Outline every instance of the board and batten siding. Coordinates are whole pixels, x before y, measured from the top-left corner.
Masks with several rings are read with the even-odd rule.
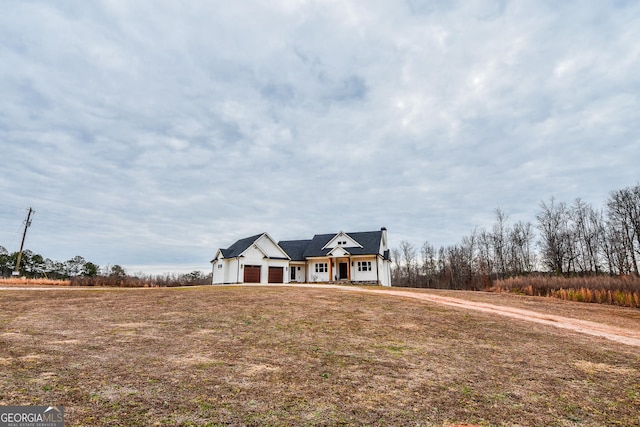
[[[316,259],[309,261],[308,268],[309,268],[307,277],[310,282],[325,282],[330,281],[329,276],[329,272],[328,272],[330,260],[327,258],[322,259]],[[319,264],[325,264],[327,267],[327,271],[317,272],[316,267]]]
[[[213,264],[212,273],[212,281],[214,284],[233,283],[238,283],[238,264],[237,259],[223,259],[225,258],[216,260]]]
[[[376,270],[378,257],[361,257],[356,258],[352,258],[353,265],[351,267],[351,281],[365,281],[369,282],[378,280],[377,272]],[[367,262],[370,263],[371,269],[370,271],[360,270],[358,268],[358,262],[365,263]]]

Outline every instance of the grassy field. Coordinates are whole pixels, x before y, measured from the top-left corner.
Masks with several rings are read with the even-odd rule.
[[[70,280],[57,280],[47,279],[41,278],[35,279],[20,277],[14,277],[10,278],[0,278],[0,286],[70,286]]]
[[[424,289],[411,289],[412,292],[424,292],[432,295],[459,298],[471,301],[493,304],[524,309],[540,313],[555,314],[570,318],[596,322],[611,326],[629,329],[640,333],[640,309],[625,308],[603,304],[592,304],[580,302],[567,303],[567,301],[549,297],[519,295],[510,293],[450,290]]]
[[[180,289],[115,289],[35,291],[0,290],[0,404],[64,404],[69,426],[160,425],[400,425],[565,426],[640,425],[640,349],[559,329],[397,297],[308,288],[201,287]],[[583,304],[539,298],[534,306],[559,315],[574,315]],[[637,310],[590,305],[600,319],[622,317],[630,325]],[[495,294],[490,297],[469,293],[475,298],[491,298],[491,303],[528,304],[527,298]]]
[[[566,277],[534,275],[528,276],[513,277],[495,281],[491,287],[493,291],[512,292],[532,296],[545,296],[580,302],[608,304],[636,308],[640,308],[640,278],[635,276],[611,276],[610,275]]]

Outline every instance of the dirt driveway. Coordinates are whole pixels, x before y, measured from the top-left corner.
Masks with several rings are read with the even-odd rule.
[[[483,312],[556,327],[603,338],[628,345],[640,347],[640,323],[638,329],[632,330],[613,326],[591,321],[538,312],[515,307],[506,306],[468,300],[412,290],[400,290],[385,288],[373,288],[336,285],[313,284],[295,285],[285,284],[279,286],[305,287],[335,289],[350,292],[360,292],[395,296],[420,300],[458,308]],[[255,286],[267,286],[265,285],[251,285]],[[244,284],[239,286],[248,286]]]

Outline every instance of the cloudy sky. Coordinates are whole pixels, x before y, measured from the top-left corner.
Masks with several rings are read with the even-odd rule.
[[[386,225],[392,248],[405,239],[419,246],[427,239],[436,246],[453,244],[476,227],[492,227],[495,209],[501,207],[512,221],[534,221],[541,200],[573,201],[577,196],[600,208],[611,191],[634,185],[640,180],[640,1],[456,1],[402,0],[144,1],[42,1],[4,0],[0,20],[0,245],[16,252],[28,206],[36,210],[25,247],[60,262],[79,254],[98,265],[123,265],[129,273],[207,270],[217,247],[227,247],[237,239],[265,231],[278,240],[308,238],[317,233],[376,230]]]

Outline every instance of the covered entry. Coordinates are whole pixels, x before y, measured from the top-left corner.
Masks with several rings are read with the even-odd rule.
[[[284,268],[282,267],[269,267],[268,276],[268,282],[271,283],[283,283],[284,281]]]
[[[261,266],[245,265],[244,268],[244,283],[260,283],[261,273]]]
[[[340,262],[339,265],[339,274],[338,279],[341,280],[345,280],[349,279],[349,268],[348,263],[344,262]]]

